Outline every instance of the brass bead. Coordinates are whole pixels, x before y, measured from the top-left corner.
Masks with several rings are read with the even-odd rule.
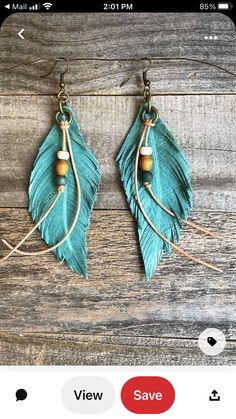
[[[141,156],[141,157],[139,161],[140,168],[144,171],[150,171],[152,169],[153,161],[151,157],[152,156]]]
[[[69,165],[67,161],[65,160],[57,160],[56,165],[56,173],[60,176],[65,176],[67,173],[69,169]]]

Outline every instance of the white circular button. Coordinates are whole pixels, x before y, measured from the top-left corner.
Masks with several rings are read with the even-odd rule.
[[[205,329],[200,335],[198,340],[198,344],[202,352],[210,356],[215,356],[221,353],[224,349],[226,344],[226,340],[224,335],[219,329],[213,328],[208,328],[210,329]]]

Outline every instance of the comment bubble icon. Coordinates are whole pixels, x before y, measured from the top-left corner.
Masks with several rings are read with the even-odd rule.
[[[15,397],[16,395],[16,401],[22,401],[26,399],[27,397],[27,391],[24,389],[18,389],[16,392]]]

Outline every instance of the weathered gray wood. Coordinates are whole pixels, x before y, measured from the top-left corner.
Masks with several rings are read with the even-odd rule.
[[[133,365],[190,365],[235,365],[235,342],[228,340],[225,350],[219,355],[214,357],[210,357],[203,354],[198,347],[197,340],[189,338],[183,339],[140,337],[114,336],[73,334],[66,333],[62,334],[16,333],[5,333],[0,333],[1,363],[5,365],[116,365],[120,366]]]
[[[24,332],[70,332],[90,334],[99,333],[118,334],[130,336],[147,336],[196,337],[200,329],[206,325],[210,327],[221,327],[228,337],[235,337],[234,325],[236,320],[235,305],[235,251],[236,215],[232,213],[225,215],[221,213],[195,213],[193,219],[216,231],[221,232],[226,238],[222,242],[196,233],[187,228],[183,233],[181,243],[182,248],[223,268],[225,273],[220,274],[190,262],[176,255],[171,258],[165,258],[150,283],[145,282],[142,262],[138,250],[137,238],[135,233],[136,225],[128,211],[108,211],[98,210],[94,212],[88,243],[88,253],[90,280],[86,281],[57,261],[53,254],[28,258],[17,255],[1,265],[1,305],[0,330]],[[31,227],[32,223],[25,209],[1,209],[0,214],[1,237],[7,237],[11,243],[16,243]],[[45,248],[37,232],[29,241],[29,248],[34,249]],[[1,244],[1,256],[6,254],[5,246]]]
[[[54,59],[61,56],[70,59],[78,59],[71,62],[67,76],[68,88],[71,94],[139,94],[142,87],[141,80],[137,73],[142,71],[143,65],[136,61],[145,56],[156,57],[185,57],[209,61],[225,67],[236,73],[235,52],[235,28],[233,22],[222,14],[181,14],[100,14],[65,14],[64,16],[50,13],[50,15],[14,14],[5,21],[1,29],[0,48],[0,70],[41,59]],[[168,61],[170,62],[153,62],[149,75],[152,82],[153,93],[168,93],[225,92],[235,91],[235,77],[228,75],[217,69],[196,63]],[[62,66],[58,65],[53,74],[45,79],[40,79],[40,75],[46,74],[51,67],[52,63],[39,63],[32,66],[24,66],[5,73],[0,73],[0,92],[4,94],[54,94],[58,87],[58,75]],[[137,74],[126,86],[119,88],[121,82],[131,75],[135,69]],[[17,35],[19,28],[25,28],[25,39],[21,40]],[[204,35],[217,35],[218,39],[209,41],[204,39]]]
[[[235,363],[235,239],[235,214],[228,214],[226,219],[222,213],[194,214],[194,219],[220,230],[226,237],[225,242],[219,243],[213,239],[206,239],[199,235],[191,234],[189,230],[184,233],[181,245],[194,253],[218,263],[226,268],[224,275],[214,273],[176,257],[164,260],[153,281],[147,284],[143,278],[143,270],[137,251],[135,232],[135,225],[127,211],[97,211],[94,214],[89,237],[89,257],[90,277],[89,281],[83,280],[55,260],[53,255],[37,259],[16,257],[1,267],[1,307],[0,338],[1,364],[34,365],[179,365],[230,365]],[[213,359],[202,354],[197,345],[197,337],[206,327],[216,327],[224,332],[228,340],[225,351]],[[1,210],[0,223],[3,235],[9,237],[14,243],[30,227],[26,210]],[[35,248],[42,247],[41,241],[36,234],[29,243]]]
[[[192,173],[195,202],[195,209],[232,211],[236,209],[235,170],[236,164],[235,122],[236,104],[234,97],[229,95],[214,96],[210,95],[202,96],[164,96],[153,98],[153,103],[160,109],[160,116],[168,125],[185,151],[192,166]],[[30,171],[39,146],[52,125],[57,108],[57,100],[52,97],[7,97],[0,97],[1,151],[0,157],[1,163],[0,182],[1,186],[0,205],[20,207],[27,205],[27,190]],[[82,130],[86,137],[87,142],[100,161],[103,174],[103,179],[98,198],[97,208],[126,208],[126,205],[115,158],[126,134],[133,122],[142,99],[126,97],[103,97],[73,97],[71,101],[73,107],[77,111]]]
[[[86,281],[70,271],[66,266],[57,262],[53,254],[36,258],[14,257],[0,266],[1,303],[0,308],[0,339],[1,365],[49,364],[130,365],[208,365],[235,364],[235,244],[235,213],[230,213],[236,209],[235,174],[235,78],[216,69],[195,63],[183,62],[153,62],[149,75],[152,83],[153,101],[160,110],[161,117],[175,134],[191,162],[195,197],[195,209],[219,211],[193,213],[194,220],[223,233],[226,238],[223,242],[201,236],[187,229],[182,234],[181,247],[224,268],[224,274],[215,273],[174,255],[170,260],[165,257],[152,282],[146,283],[137,242],[136,225],[127,208],[121,187],[115,157],[140,105],[142,88],[141,75],[142,64],[137,61],[144,56],[181,56],[204,60],[224,66],[235,72],[235,27],[230,19],[221,14],[79,14],[51,15],[14,14],[5,21],[1,29],[0,46],[0,124],[1,128],[0,165],[0,229],[0,235],[15,243],[33,226],[25,209],[19,209],[27,205],[27,186],[32,164],[38,148],[53,122],[58,107],[54,96],[58,88],[59,65],[48,78],[42,80],[39,76],[47,73],[53,61],[18,68],[6,73],[2,69],[40,59],[54,59],[61,56],[80,59],[72,61],[66,78],[68,90],[88,143],[99,159],[104,174],[101,188],[88,239],[90,280]],[[225,333],[228,343],[224,352],[213,359],[202,354],[197,345],[197,337],[206,327],[217,327]],[[37,232],[29,241],[29,247],[36,250],[44,246]],[[118,87],[136,68],[140,72],[123,87]],[[217,35],[219,39],[210,41],[203,40],[206,34]],[[25,28],[25,40],[21,40],[16,34],[21,28]],[[1,244],[1,255],[7,254],[5,247]],[[196,95],[207,91],[209,95]]]

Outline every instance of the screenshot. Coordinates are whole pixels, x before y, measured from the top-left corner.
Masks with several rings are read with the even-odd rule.
[[[236,11],[236,2],[190,2],[116,1],[17,2],[0,0],[0,404],[0,416],[4,419],[72,419],[103,419],[162,418],[170,419],[235,418],[236,346]]]

